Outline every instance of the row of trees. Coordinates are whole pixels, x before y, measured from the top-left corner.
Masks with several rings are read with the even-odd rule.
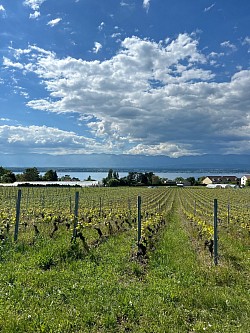
[[[110,187],[121,186],[153,186],[166,185],[168,182],[168,180],[164,178],[161,178],[153,173],[154,172],[144,172],[146,173],[138,172],[129,172],[127,176],[120,178],[118,172],[114,171],[110,169],[106,178],[103,178],[103,185],[106,186]],[[197,182],[194,177],[190,177],[186,179],[182,178],[183,177],[179,177],[172,181],[172,183],[176,182],[183,183],[187,182],[191,185],[197,185]]]
[[[146,185],[161,185],[162,181],[160,177],[156,176],[153,172],[144,172],[146,173],[138,172],[129,172],[127,176],[120,178],[118,172],[114,171],[110,169],[106,178],[103,178],[103,185],[106,186],[112,187],[119,186],[125,186]]]
[[[166,185],[176,183],[184,183],[191,185],[200,185],[203,177],[197,180],[193,177],[189,177],[186,179],[179,177],[176,178],[172,181],[167,180],[169,179],[161,178],[152,172],[129,172],[127,176],[120,178],[118,173],[112,169],[110,169],[106,178],[103,178],[103,185],[108,187],[125,186],[153,186]],[[24,169],[26,170],[20,174],[15,174],[10,170],[4,168],[0,165],[0,183],[12,183],[16,181],[79,181],[79,179],[75,177],[70,177],[70,175],[66,175],[60,178],[58,178],[57,172],[51,169],[45,172],[45,173],[42,177],[36,167]],[[248,180],[246,185],[250,187],[250,180]],[[87,180],[93,180],[90,175]]]
[[[19,174],[15,174],[10,170],[0,167],[0,182],[3,183],[12,183],[16,181],[43,181],[41,180],[48,181],[57,181],[58,177],[56,171],[50,170],[48,170],[42,177],[40,174],[37,168],[27,168],[23,173]]]
[[[23,173],[19,174],[15,174],[10,170],[0,167],[0,183],[12,183],[16,181],[59,181],[57,180],[66,181],[77,181],[80,179],[72,177],[74,178],[72,178],[68,175],[66,175],[60,178],[58,178],[57,172],[53,170],[49,170],[45,172],[45,173],[42,177],[36,167],[24,169],[26,170]]]
[[[35,167],[31,168],[27,168],[23,173],[19,174],[16,175],[16,180],[19,181],[57,181],[58,179],[57,172],[52,170],[48,170],[43,176],[41,176],[37,168]]]

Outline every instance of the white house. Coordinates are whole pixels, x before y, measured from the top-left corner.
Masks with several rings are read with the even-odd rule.
[[[235,176],[207,176],[202,180],[202,184],[206,185],[211,184],[239,184],[239,179]]]
[[[246,185],[247,180],[250,180],[250,175],[245,175],[241,177],[241,186],[246,186]]]

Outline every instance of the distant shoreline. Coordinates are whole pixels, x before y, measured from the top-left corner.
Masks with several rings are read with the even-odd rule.
[[[250,168],[173,168],[156,167],[152,168],[143,168],[139,167],[135,168],[133,167],[129,168],[127,167],[123,168],[119,167],[101,168],[91,168],[85,167],[87,168],[71,167],[51,167],[36,167],[39,172],[45,172],[49,170],[54,170],[58,172],[92,172],[99,173],[107,172],[111,169],[120,172],[162,172],[166,173],[168,172],[173,173],[171,172],[178,173],[213,173],[213,172],[217,174],[222,173],[224,174],[229,172],[232,173],[250,173]],[[6,167],[10,170],[15,173],[20,173],[24,172],[28,168],[33,168],[33,165],[28,167]]]

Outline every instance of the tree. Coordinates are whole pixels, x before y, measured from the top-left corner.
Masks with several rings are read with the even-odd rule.
[[[108,177],[108,180],[112,178],[113,178],[113,169],[109,169],[107,179]]]
[[[102,180],[104,186],[112,186],[112,187],[120,185],[119,175],[118,172],[114,171],[112,170],[114,169],[109,169],[107,177]]]
[[[2,167],[0,167],[0,182],[3,183],[12,183],[16,181],[16,177],[14,173],[11,171]]]
[[[112,178],[109,180],[108,179],[107,186],[112,187],[116,187],[120,185],[120,181],[118,179]]]
[[[61,177],[60,180],[63,181],[71,181],[72,180],[70,176],[71,175],[65,175]]]
[[[160,177],[156,175],[153,175],[152,178],[152,185],[162,185],[162,181]]]
[[[177,183],[182,183],[186,180],[182,177],[176,177],[175,180]]]
[[[186,179],[191,185],[192,186],[196,184],[196,181],[194,177],[189,177]]]
[[[137,173],[135,172],[129,172],[127,178],[127,182],[129,186],[131,185],[135,185],[137,181]]]
[[[118,172],[114,171],[113,173],[113,177],[111,178],[118,179],[119,179],[119,175]]]
[[[105,178],[103,178],[102,181],[103,186],[107,186],[108,181],[107,177]]]
[[[154,175],[154,173],[152,172],[146,172],[145,175],[147,178],[147,184],[152,184],[152,179]]]
[[[38,169],[35,167],[31,168],[27,168],[23,174],[23,177],[22,177],[24,181],[38,181],[42,179],[40,178]]]
[[[43,179],[45,181],[58,181],[58,179],[57,172],[52,170],[49,170],[44,174]]]

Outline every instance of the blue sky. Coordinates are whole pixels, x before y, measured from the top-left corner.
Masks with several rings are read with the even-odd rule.
[[[103,153],[178,157],[211,153],[224,154],[250,154],[250,0],[223,0],[219,1],[199,0],[27,0],[0,0],[0,151],[2,156],[10,154],[17,157],[22,154],[28,162],[30,154],[50,154],[61,158],[73,154],[77,155]]]

